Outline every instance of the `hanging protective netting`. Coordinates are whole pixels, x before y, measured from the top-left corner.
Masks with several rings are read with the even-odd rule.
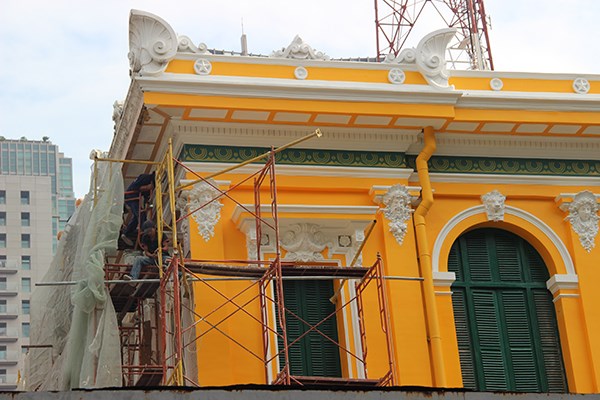
[[[73,388],[93,388],[122,386],[122,380],[119,332],[115,311],[105,283],[104,266],[106,254],[115,251],[122,221],[123,203],[123,180],[119,163],[97,161],[97,170],[92,178],[92,187],[69,221],[60,239],[57,251],[43,282],[77,282],[70,284],[37,287],[31,298],[31,346],[25,359],[25,369],[21,386],[25,390],[67,390]]]

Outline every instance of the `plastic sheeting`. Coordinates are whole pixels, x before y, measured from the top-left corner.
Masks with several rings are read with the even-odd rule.
[[[30,349],[26,357],[22,388],[26,390],[67,390],[73,388],[88,388],[117,387],[122,385],[122,377],[119,333],[116,315],[110,296],[104,281],[104,271],[105,255],[115,251],[122,221],[124,189],[120,163],[98,162],[97,180],[98,194],[94,205],[94,192],[92,187],[69,221],[60,239],[57,252],[43,281],[48,282],[78,281],[76,285],[40,286],[31,295],[31,344],[44,347]]]

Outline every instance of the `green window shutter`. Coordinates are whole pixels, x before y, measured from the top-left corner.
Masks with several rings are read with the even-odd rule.
[[[542,259],[532,246],[516,235],[497,229],[479,229],[461,236],[452,247],[448,263],[449,271],[457,272],[457,279],[453,286],[453,305],[463,381],[466,388],[487,391],[555,392],[566,392],[567,388],[552,297],[545,287],[548,273]]]
[[[499,306],[495,293],[489,290],[473,290],[471,294],[473,309],[475,334],[478,340],[479,354],[480,359],[479,364],[479,384],[482,389],[490,391],[506,390],[508,386],[506,374],[507,367],[505,357],[503,353],[503,339],[501,335],[500,327],[501,321],[498,310]]]
[[[466,300],[465,288],[454,288],[452,298],[455,320],[460,361],[463,374],[463,384],[465,388],[474,390],[477,388],[474,365],[475,365],[473,352],[470,344],[471,342],[469,328],[467,319]]]
[[[560,350],[560,343],[558,335],[558,329],[551,294],[546,290],[534,290],[532,294],[535,305],[536,316],[540,337],[544,369],[547,385],[546,391],[551,392],[562,393],[567,391],[567,384],[562,357]]]
[[[341,366],[338,346],[317,332],[319,331],[337,343],[338,339],[336,317],[332,316],[289,348],[288,352],[291,375],[308,376],[341,377]],[[335,311],[335,306],[329,300],[333,293],[333,281],[311,281],[305,280],[301,281],[285,280],[284,285],[284,301],[285,307],[308,323],[314,326]],[[290,314],[286,312],[286,326],[288,345],[294,341],[303,334],[311,329],[310,327]],[[281,365],[285,362],[282,352],[279,357]],[[280,340],[278,346],[280,351],[284,350]]]
[[[461,242],[462,247],[466,250],[466,263],[469,267],[467,268],[462,267],[466,274],[465,278],[475,281],[491,281],[491,266],[489,262],[489,253],[485,236],[477,236],[471,235],[470,240]]]

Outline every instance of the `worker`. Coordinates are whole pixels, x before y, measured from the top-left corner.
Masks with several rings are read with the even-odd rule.
[[[135,236],[137,242],[138,224],[144,222],[146,217],[144,212],[140,217],[140,201],[141,197],[144,197],[146,203],[149,199],[150,193],[153,189],[155,185],[155,171],[150,174],[140,174],[127,188],[125,194],[125,204],[130,209],[131,217],[125,228],[121,232],[121,240],[129,246],[133,246],[135,242],[131,238]]]
[[[159,257],[158,234],[156,226],[152,221],[146,221],[142,226],[143,230],[140,240],[140,244],[143,254],[135,257],[132,264],[132,268],[129,275],[124,276],[125,280],[138,280],[143,267],[153,265],[159,265],[158,258]],[[166,236],[163,236],[162,241],[162,251],[163,265],[166,263],[169,256],[168,250],[169,240]]]

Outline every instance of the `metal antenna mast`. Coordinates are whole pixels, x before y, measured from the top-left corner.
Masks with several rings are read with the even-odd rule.
[[[374,0],[375,6],[376,37],[377,45],[377,57],[380,62],[389,54],[396,56],[408,44],[407,40],[415,29],[422,29],[421,36],[434,30],[447,27],[452,28],[457,28],[457,34],[454,40],[450,43],[447,58],[449,68],[457,69],[494,70],[488,32],[489,21],[486,16],[483,0]],[[428,25],[429,29],[423,30]]]

